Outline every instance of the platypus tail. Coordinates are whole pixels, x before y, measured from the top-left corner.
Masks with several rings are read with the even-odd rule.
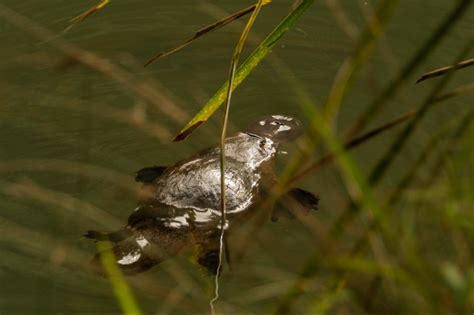
[[[126,239],[127,238],[131,235],[131,232],[127,229],[123,229],[115,232],[109,232],[109,233],[92,230],[87,231],[83,236],[83,237],[97,241],[110,241],[114,243],[116,243]]]
[[[88,231],[84,236],[98,241],[109,241],[113,244],[111,250],[115,256],[116,262],[124,274],[136,274],[147,270],[159,263],[177,254],[188,242],[188,234],[178,230],[155,227],[149,227],[136,230],[125,229],[117,232],[109,233],[104,233],[93,231]],[[104,274],[99,252],[92,258],[92,269],[100,274]]]
[[[124,274],[130,275],[146,271],[155,265],[160,262],[152,258],[131,238],[130,238],[114,244],[111,249],[115,257],[116,263]],[[104,269],[101,260],[102,253],[98,252],[92,259],[91,264],[93,270],[101,275],[105,275]]]

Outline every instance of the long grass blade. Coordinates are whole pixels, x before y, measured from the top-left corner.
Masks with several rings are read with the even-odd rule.
[[[268,36],[241,65],[235,74],[234,81],[232,87],[233,90],[243,82],[243,81],[252,71],[266,56],[279,39],[289,30],[314,2],[314,0],[303,0]],[[227,81],[189,122],[175,137],[172,141],[182,141],[195,129],[209,118],[225,101],[227,93],[228,82]]]
[[[225,144],[229,114],[235,74],[243,48],[249,33],[262,7],[266,0],[259,0],[254,9],[253,12],[243,30],[235,48],[231,61],[229,75],[224,114],[220,143],[220,175],[221,209],[219,255],[219,259],[215,279],[215,297],[210,301],[211,313],[214,314],[214,303],[219,299],[219,284],[218,280],[220,275],[222,264],[225,241],[225,231],[227,223],[226,208],[226,194],[225,171]],[[230,253],[228,247],[225,251]],[[225,256],[230,258],[230,254]]]
[[[69,30],[75,25],[81,22],[107,5],[110,1],[111,0],[100,0],[100,2],[95,5],[91,8],[70,20],[70,25],[63,31],[66,32]]]
[[[454,71],[474,65],[474,59],[469,59],[460,62],[454,65],[444,67],[437,69],[434,70],[424,74],[415,82],[419,83],[428,79],[440,76],[452,71]]]
[[[257,5],[253,5],[249,7],[241,10],[227,17],[201,29],[197,31],[194,35],[177,46],[167,51],[158,53],[147,61],[144,65],[145,67],[155,62],[160,59],[172,54],[184,48],[199,38],[212,31],[217,30],[234,21],[254,11]],[[266,0],[263,4],[264,6],[272,1]]]

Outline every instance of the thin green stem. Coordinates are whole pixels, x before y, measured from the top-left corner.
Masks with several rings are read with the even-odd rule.
[[[225,159],[225,144],[231,101],[234,80],[236,71],[242,50],[246,41],[248,35],[259,13],[261,8],[268,0],[259,0],[242,33],[236,46],[231,62],[225,104],[222,131],[220,141],[220,174],[221,196],[221,212],[220,229],[219,252],[219,260],[215,278],[215,296],[210,302],[211,311],[214,315],[214,303],[219,297],[219,286],[218,279],[221,271],[224,241],[226,224],[227,224],[226,208]]]

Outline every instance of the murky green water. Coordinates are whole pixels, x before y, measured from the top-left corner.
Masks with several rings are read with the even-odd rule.
[[[250,3],[237,3],[233,1],[113,1],[100,12],[63,34],[69,19],[95,3],[91,1],[31,0],[20,1],[4,0],[2,4],[51,31],[52,35],[103,57],[127,71],[133,84],[144,82],[155,87],[164,98],[157,106],[147,104],[121,84],[92,70],[79,66],[57,66],[65,63],[62,52],[52,45],[53,38],[38,38],[0,18],[0,232],[0,314],[100,313],[118,313],[119,309],[107,281],[88,272],[83,268],[95,251],[94,244],[80,237],[88,229],[112,230],[122,225],[136,204],[133,176],[135,171],[144,166],[169,164],[217,141],[220,118],[216,117],[200,128],[185,142],[173,145],[169,140],[226,79],[231,52],[241,26],[240,22],[205,37],[184,50],[145,69],[140,65],[155,53],[172,47],[201,27]],[[341,29],[323,1],[318,1],[276,46],[268,59],[261,64],[234,94],[231,115],[233,130],[241,128],[261,114],[284,113],[308,121],[297,104],[297,97],[287,86],[287,79],[274,70],[275,59],[286,64],[297,78],[303,81],[315,102],[324,102],[340,64],[353,50],[353,42]],[[221,279],[222,296],[218,307],[227,312],[268,312],[290,286],[318,241],[299,221],[283,221],[266,224],[232,272],[227,269]],[[394,17],[368,66],[364,68],[344,102],[338,118],[338,129],[342,134],[358,114],[410,57],[452,7],[452,1],[401,1]],[[129,280],[145,313],[207,313],[211,282],[187,257],[191,250],[142,275]],[[343,206],[347,194],[333,166],[328,166],[301,184],[321,197],[320,212],[312,215],[320,225],[329,225]],[[388,188],[412,159],[417,148],[429,138],[440,123],[462,111],[472,101],[472,97],[460,97],[433,111],[406,150],[398,160],[384,184]],[[425,71],[451,63],[472,28],[474,13],[472,9],[416,72],[411,81]],[[379,123],[419,105],[430,88],[430,83],[422,85],[407,84],[376,119]],[[292,9],[293,1],[275,0],[259,17],[248,47],[253,47]],[[390,132],[356,151],[354,155],[364,171],[373,165],[376,154],[386,147],[394,133]],[[365,20],[363,11],[376,1],[344,1],[345,12],[356,28],[361,28]],[[451,86],[470,81],[472,69],[457,74]],[[132,124],[132,115],[145,118],[150,125]],[[166,114],[167,102],[175,103],[174,116]],[[281,156],[278,165],[282,167],[289,157]],[[152,130],[154,123],[163,131]],[[301,304],[299,313],[307,308]]]

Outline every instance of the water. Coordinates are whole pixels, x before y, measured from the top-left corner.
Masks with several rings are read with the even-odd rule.
[[[231,12],[252,3],[187,1],[113,1],[105,8],[65,34],[60,33],[68,24],[68,19],[83,11],[95,2],[4,0],[3,4],[50,30],[54,35],[100,55],[127,69],[135,80],[155,80],[164,94],[185,113],[185,117],[172,118],[157,107],[147,105],[122,85],[82,66],[57,67],[63,60],[62,52],[49,45],[49,38],[38,39],[0,19],[0,168],[2,175],[0,182],[0,253],[0,312],[5,314],[94,313],[115,313],[119,310],[107,281],[84,270],[95,250],[94,244],[79,237],[88,229],[111,230],[119,228],[136,205],[133,176],[136,170],[148,165],[167,165],[218,141],[219,115],[200,128],[184,143],[172,144],[169,140],[226,79],[232,49],[242,24],[231,25],[200,40],[184,50],[145,69],[139,66],[157,52],[171,48],[200,28]],[[234,130],[242,128],[262,114],[279,113],[295,116],[307,122],[286,82],[273,68],[272,57],[285,62],[295,76],[304,82],[316,103],[323,102],[339,66],[352,50],[352,41],[340,28],[322,0],[315,4],[298,23],[275,47],[268,60],[263,62],[234,94],[230,116]],[[296,220],[280,220],[277,224],[267,223],[232,273],[226,265],[221,280],[221,299],[216,309],[225,312],[266,312],[289,288],[318,240]],[[416,50],[451,8],[452,2],[438,0],[428,2],[402,1],[376,53],[348,95],[339,114],[338,129],[343,133],[357,115]],[[204,274],[187,258],[193,251],[189,250],[179,257],[129,281],[145,313],[207,313],[212,280]],[[322,225],[330,224],[342,206],[346,193],[335,168],[329,166],[301,184],[321,197],[321,211],[313,217]],[[399,176],[397,170],[403,169],[439,123],[463,110],[473,97],[463,97],[433,111],[383,184],[388,188]],[[464,42],[474,19],[472,8],[438,48],[422,65],[412,81],[423,72],[450,63]],[[293,1],[277,1],[264,8],[244,54],[248,53],[290,10]],[[381,122],[418,105],[429,90],[430,84],[416,86],[407,84],[376,120]],[[385,147],[395,133],[391,132],[354,153],[364,171],[373,165],[373,156]],[[362,9],[375,1],[344,3],[345,12],[357,29],[365,22]],[[160,125],[169,135],[169,139],[130,123],[131,108],[138,118],[145,111],[146,119]],[[452,86],[468,82],[472,69],[467,69],[457,74]],[[282,156],[277,165],[281,169],[288,157]]]

